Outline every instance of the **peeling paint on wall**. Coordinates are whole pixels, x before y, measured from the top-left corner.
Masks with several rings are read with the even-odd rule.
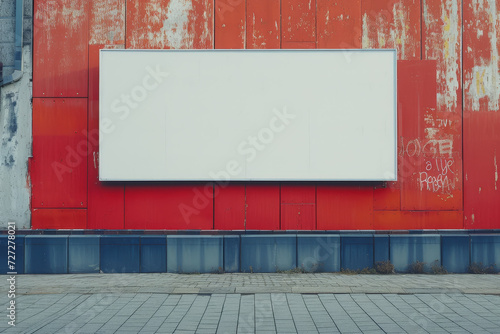
[[[43,21],[43,29],[37,29],[38,32],[43,31],[47,36],[46,38],[48,42],[47,47],[49,51],[52,47],[52,44],[59,41],[52,36],[53,30],[58,28],[58,26],[62,24],[68,28],[69,35],[65,38],[71,38],[75,34],[81,34],[82,23],[87,20],[86,15],[86,11],[87,1],[77,0],[65,1],[61,2],[60,0],[48,0],[44,1],[36,1],[37,9],[35,12],[35,18],[34,23],[37,24]]]
[[[11,93],[5,94],[5,100],[2,108],[4,112],[2,121],[3,125],[1,151],[2,151],[0,164],[10,169],[14,167],[15,161],[15,156],[17,153],[17,146],[18,142],[16,138],[17,128],[18,130],[17,118],[17,114],[18,110],[17,105],[17,94]]]
[[[465,51],[473,58],[476,65],[470,70],[464,70],[465,81],[464,88],[468,97],[468,107],[475,111],[479,111],[481,107],[479,102],[486,97],[488,111],[499,111],[500,89],[500,73],[499,44],[500,16],[495,0],[474,0],[471,5],[475,18],[485,17],[485,20],[476,20],[472,22],[467,22],[468,29],[476,29],[477,33],[475,36],[477,44],[483,46],[480,50],[469,48]]]
[[[179,49],[184,46],[189,49],[193,47],[193,41],[188,32],[189,13],[193,9],[191,1],[175,0],[171,0],[167,8],[166,19],[163,20],[163,25],[161,29],[161,38],[165,40],[166,44],[175,49]]]
[[[494,185],[495,190],[498,190],[497,184],[498,180],[498,169],[496,153],[495,151],[494,159],[494,163],[495,173],[494,177],[495,181],[495,187]]]
[[[205,0],[198,1],[190,0],[132,0],[127,5],[127,48],[193,49],[213,48],[213,1]]]
[[[99,0],[99,1],[91,1],[89,29],[89,44],[124,44],[125,38],[125,0]]]
[[[31,76],[31,56],[30,45],[23,47],[24,74],[20,81],[14,83],[1,88],[0,103],[0,128],[2,132],[0,142],[0,227],[5,229],[8,221],[16,222],[16,228],[30,228],[30,187],[28,171],[28,159],[31,154],[31,86],[30,80]]]
[[[280,49],[280,30],[281,24],[279,20],[280,16],[280,0],[268,0],[264,2],[259,0],[246,0],[246,7],[247,16],[246,25],[246,47],[249,49]]]
[[[461,12],[459,9],[460,0],[447,0],[443,1],[423,0],[422,5],[423,5],[424,41],[424,59],[433,59],[438,60],[436,73],[438,86],[437,99],[437,106],[439,111],[446,111],[459,112],[458,108],[461,102],[456,91],[460,88],[461,56]]]
[[[415,1],[401,1],[373,2],[363,2],[363,24],[362,47],[370,49],[387,48],[395,48],[398,52],[398,59],[420,59],[420,3]]]

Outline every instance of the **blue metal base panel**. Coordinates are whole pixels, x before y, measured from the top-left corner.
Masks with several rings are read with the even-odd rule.
[[[451,273],[467,273],[469,269],[470,239],[469,235],[451,234],[449,235],[443,235],[441,238],[441,242],[442,264],[444,269]]]
[[[98,273],[100,269],[99,259],[100,249],[100,237],[91,235],[85,236],[70,235],[68,239],[68,273]]]
[[[241,272],[260,272],[264,273],[290,270],[296,268],[296,241],[297,237],[294,235],[245,235],[241,237]]]
[[[340,237],[335,235],[316,234],[318,235],[297,235],[297,266],[307,272],[336,272],[340,271]]]
[[[198,236],[192,235],[190,236],[167,236],[167,272],[172,273],[211,273],[222,272],[224,267],[223,258],[223,236]]]
[[[500,270],[500,235],[486,234],[482,235],[471,235],[471,264],[475,264],[484,267],[491,267],[492,271],[499,272]]]
[[[373,235],[365,234],[367,235],[341,235],[341,241],[342,247],[341,252],[342,256],[341,257],[342,261],[341,265],[342,269],[357,270],[368,268],[372,268],[374,263],[374,256]]]
[[[270,234],[256,233],[242,234],[229,232],[224,235],[185,234],[181,235],[155,235],[123,234],[117,235],[97,234],[61,234],[21,235],[16,232],[15,272],[33,274],[96,273],[150,273],[154,272],[187,273],[281,272],[299,268],[308,272],[338,272],[342,268],[352,270],[371,268],[378,262],[390,259],[397,272],[408,272],[412,264],[418,261],[425,263],[424,270],[431,273],[433,265],[440,269],[441,264],[449,273],[466,273],[472,268],[486,272],[500,272],[500,233],[447,233],[434,234],[414,233],[410,234],[340,233],[294,233]],[[1,274],[13,271],[7,267],[8,236],[3,234],[0,238],[0,248],[4,248],[3,262],[0,266]]]
[[[100,241],[100,259],[101,271],[105,273],[138,273],[140,270],[140,236],[137,235],[123,236],[105,235],[107,236],[101,236]]]
[[[167,266],[167,241],[166,236],[141,236],[140,243],[140,273],[157,273],[166,272]]]
[[[433,265],[440,266],[441,264],[441,258],[440,235],[391,235],[390,240],[390,245],[391,261],[394,266],[396,272],[407,272],[410,270],[410,266],[418,261],[425,263],[423,271],[430,272]]]
[[[68,236],[55,236],[29,235],[25,237],[25,273],[30,274],[64,274],[68,273]]]
[[[226,235],[224,238],[224,272],[229,273],[235,273],[240,271],[240,236]]]
[[[8,235],[0,235],[0,248],[1,252],[0,257],[0,274],[5,274],[9,272],[14,272],[18,274],[24,274],[25,242],[25,235],[16,235],[14,240],[8,239]],[[9,240],[12,241],[9,248]],[[13,253],[9,253],[10,250]],[[9,255],[14,257],[8,257]],[[11,263],[7,262],[11,260]]]
[[[374,263],[381,262],[389,261],[390,259],[390,240],[389,235],[374,235]]]

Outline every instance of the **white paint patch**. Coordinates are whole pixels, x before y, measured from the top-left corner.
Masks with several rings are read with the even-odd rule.
[[[498,190],[497,186],[498,178],[498,168],[496,155],[495,153],[494,159],[495,175],[495,190]]]
[[[488,109],[491,111],[499,111],[500,93],[500,75],[498,42],[497,37],[500,26],[500,16],[497,10],[495,0],[477,0],[474,8],[477,15],[480,16],[487,13],[489,17],[489,31],[488,35],[490,47],[490,56],[488,60],[482,59],[475,59],[479,64],[472,69],[472,73],[465,79],[468,84],[467,89],[467,93],[471,99],[472,103],[472,110],[479,111],[480,107],[479,99],[488,97]],[[484,3],[488,2],[488,8],[485,8]]]
[[[416,49],[411,47],[413,43],[411,40],[411,34],[409,34],[409,23],[410,21],[409,12],[404,6],[403,2],[399,1],[393,5],[392,9],[393,21],[388,21],[385,13],[381,12],[374,17],[372,13],[369,17],[367,12],[363,16],[362,48],[394,48],[398,50],[398,59],[406,59],[417,56],[415,55]],[[370,25],[377,30],[377,40],[370,40],[369,31]]]
[[[124,41],[125,19],[125,8],[123,0],[118,0],[113,3],[111,8],[109,1],[91,1],[91,10],[90,27],[89,44],[110,44],[117,41]]]
[[[459,22],[459,17],[458,0],[445,0],[441,6],[441,19],[444,24],[443,29],[442,41],[444,49],[443,60],[437,64],[440,69],[438,72],[438,83],[444,83],[445,90],[437,93],[437,100],[438,106],[443,108],[447,111],[454,111],[458,102],[457,91],[459,87],[458,73],[460,73],[460,47],[461,42]],[[436,47],[440,47],[438,44]]]
[[[167,10],[166,18],[163,22],[163,26],[161,29],[162,34],[165,39],[166,45],[174,49],[179,49],[183,47],[188,48],[192,48],[194,42],[188,32],[189,15],[192,10],[192,2],[183,0],[171,0],[168,5]]]
[[[368,32],[368,15],[365,13],[363,16],[362,31],[363,29],[362,36],[362,48],[371,48],[370,46]]]
[[[400,55],[400,59],[406,59],[406,55],[405,52],[407,40],[409,38],[409,34],[407,34],[407,22],[409,22],[409,11],[405,10],[402,3],[395,3],[393,7],[393,13],[395,24],[395,29],[391,29],[391,35],[394,45],[398,50]]]
[[[498,67],[498,63],[492,61],[489,65],[476,66],[472,68],[472,73],[466,78],[468,82],[467,89],[468,94],[471,98],[472,104],[472,110],[476,111],[480,111],[480,99],[488,96],[488,109],[493,111],[498,110],[500,89],[500,82],[498,72],[494,67]]]
[[[425,128],[425,135],[427,139],[431,139],[429,140],[435,139],[436,135],[439,131],[439,129],[435,128]]]

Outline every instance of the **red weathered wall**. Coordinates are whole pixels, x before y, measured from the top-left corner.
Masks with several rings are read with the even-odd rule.
[[[32,228],[160,229],[425,229],[500,228],[500,195],[497,166],[500,159],[500,57],[500,0],[445,0],[93,0],[35,0],[33,97]],[[102,183],[98,181],[98,79],[99,53],[100,48],[342,48],[396,48],[398,52],[398,181],[380,185],[357,183],[235,183],[222,187],[216,184],[194,183]]]

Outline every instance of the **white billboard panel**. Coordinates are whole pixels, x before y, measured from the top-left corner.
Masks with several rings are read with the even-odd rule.
[[[195,181],[214,180],[367,181],[395,180],[397,175],[396,68],[396,50],[100,50],[100,133],[99,178],[103,181]]]

